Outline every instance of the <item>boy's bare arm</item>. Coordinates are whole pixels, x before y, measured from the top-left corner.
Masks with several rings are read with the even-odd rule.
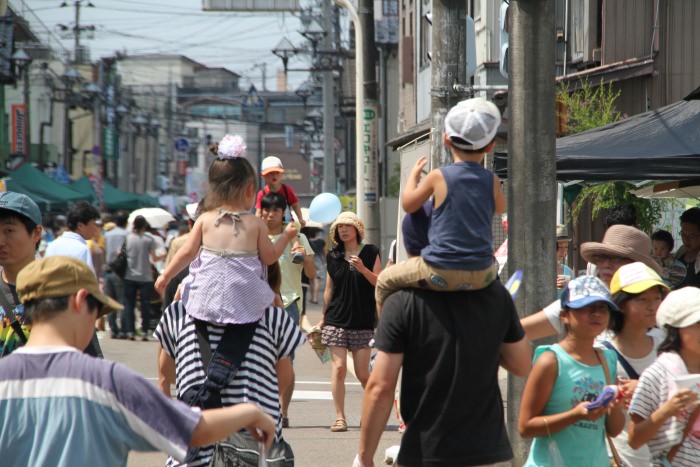
[[[412,213],[418,210],[433,193],[434,188],[433,184],[436,178],[435,171],[430,172],[421,182],[421,177],[424,169],[428,163],[427,159],[423,156],[417,160],[406,182],[401,198],[402,207],[406,213]]]
[[[298,202],[293,204],[292,205],[292,209],[293,209],[302,228],[305,227],[306,222],[303,218],[300,206]]]
[[[155,286],[156,290],[162,294],[170,280],[193,260],[197,255],[201,246],[202,240],[202,226],[203,220],[206,216],[202,215],[198,219],[192,229],[184,245],[178,251],[166,268],[156,281]]]

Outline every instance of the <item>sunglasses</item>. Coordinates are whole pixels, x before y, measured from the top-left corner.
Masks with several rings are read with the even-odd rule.
[[[593,263],[597,265],[598,264],[606,262],[612,264],[620,264],[624,262],[629,261],[629,259],[620,256],[601,254],[594,254],[591,258]]]

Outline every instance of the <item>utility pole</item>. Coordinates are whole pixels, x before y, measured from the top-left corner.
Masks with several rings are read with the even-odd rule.
[[[450,108],[466,97],[454,92],[454,85],[466,85],[466,2],[446,0],[433,0],[432,13],[431,103],[432,121],[430,126],[434,129],[431,137],[431,164],[433,168],[451,164],[452,160],[450,154],[446,152],[443,143],[444,121],[446,115]]]
[[[75,22],[73,30],[74,34],[74,63],[77,64],[79,63],[78,57],[78,53],[80,45],[80,35],[81,31],[80,24],[80,14],[81,0],[75,0],[74,4],[75,16],[74,20]]]
[[[516,300],[516,305],[521,317],[541,309],[548,298],[555,299],[556,251],[555,220],[556,216],[555,105],[555,4],[550,0],[511,0],[509,11],[510,20],[509,47],[510,58],[509,71],[509,105],[510,111],[508,149],[508,234],[509,270],[523,269],[524,273],[523,287]],[[524,465],[530,445],[518,435],[517,424],[524,379],[508,376],[507,423],[515,457],[515,465]]]
[[[378,88],[376,67],[377,63],[377,55],[374,30],[374,0],[360,0],[358,11],[363,33],[362,38],[362,44],[356,44],[356,48],[362,46],[364,63],[362,75],[364,91],[364,98],[362,118],[362,146],[356,149],[356,163],[357,185],[363,185],[362,196],[357,192],[357,214],[364,221],[366,242],[377,245],[381,243],[380,232],[378,162],[378,122],[380,111],[378,99]]]
[[[322,89],[323,121],[324,139],[323,192],[337,193],[336,180],[336,158],[334,149],[335,129],[335,108],[334,104],[335,98],[333,90],[334,86],[333,70],[326,70],[322,72]],[[330,1],[324,1],[322,13],[323,29],[325,33],[322,40],[322,53],[327,55],[333,48],[333,38],[332,33],[333,29],[332,14],[332,10]]]
[[[72,30],[74,45],[74,51],[73,64],[79,64],[80,36],[83,31],[95,31],[95,26],[93,25],[81,26],[80,21],[80,9],[83,0],[74,0],[73,7],[74,5],[74,24],[72,28],[62,24],[58,24],[58,26],[62,32],[66,32],[70,29]],[[59,7],[66,7],[69,5],[64,1]],[[95,7],[89,0],[87,3],[87,7]]]

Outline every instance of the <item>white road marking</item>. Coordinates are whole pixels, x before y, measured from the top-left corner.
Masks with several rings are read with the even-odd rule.
[[[310,384],[327,385],[331,385],[330,381],[297,381],[299,380],[295,381],[295,385],[304,384]],[[358,386],[361,384],[358,382],[347,382],[346,380],[345,384],[348,385],[354,385]]]
[[[295,390],[292,397],[292,400],[332,400],[332,395],[330,391],[303,391]]]

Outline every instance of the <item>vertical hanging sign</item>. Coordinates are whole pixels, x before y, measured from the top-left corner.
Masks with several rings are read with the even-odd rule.
[[[12,116],[12,152],[14,153],[27,155],[26,138],[26,115],[25,106],[22,104],[14,104],[11,106]]]
[[[372,106],[366,105],[364,109],[364,114],[362,126],[363,130],[361,154],[362,158],[361,162],[363,166],[362,176],[363,176],[364,197],[367,202],[377,202],[378,185],[377,129],[378,125],[377,118],[377,106]]]

